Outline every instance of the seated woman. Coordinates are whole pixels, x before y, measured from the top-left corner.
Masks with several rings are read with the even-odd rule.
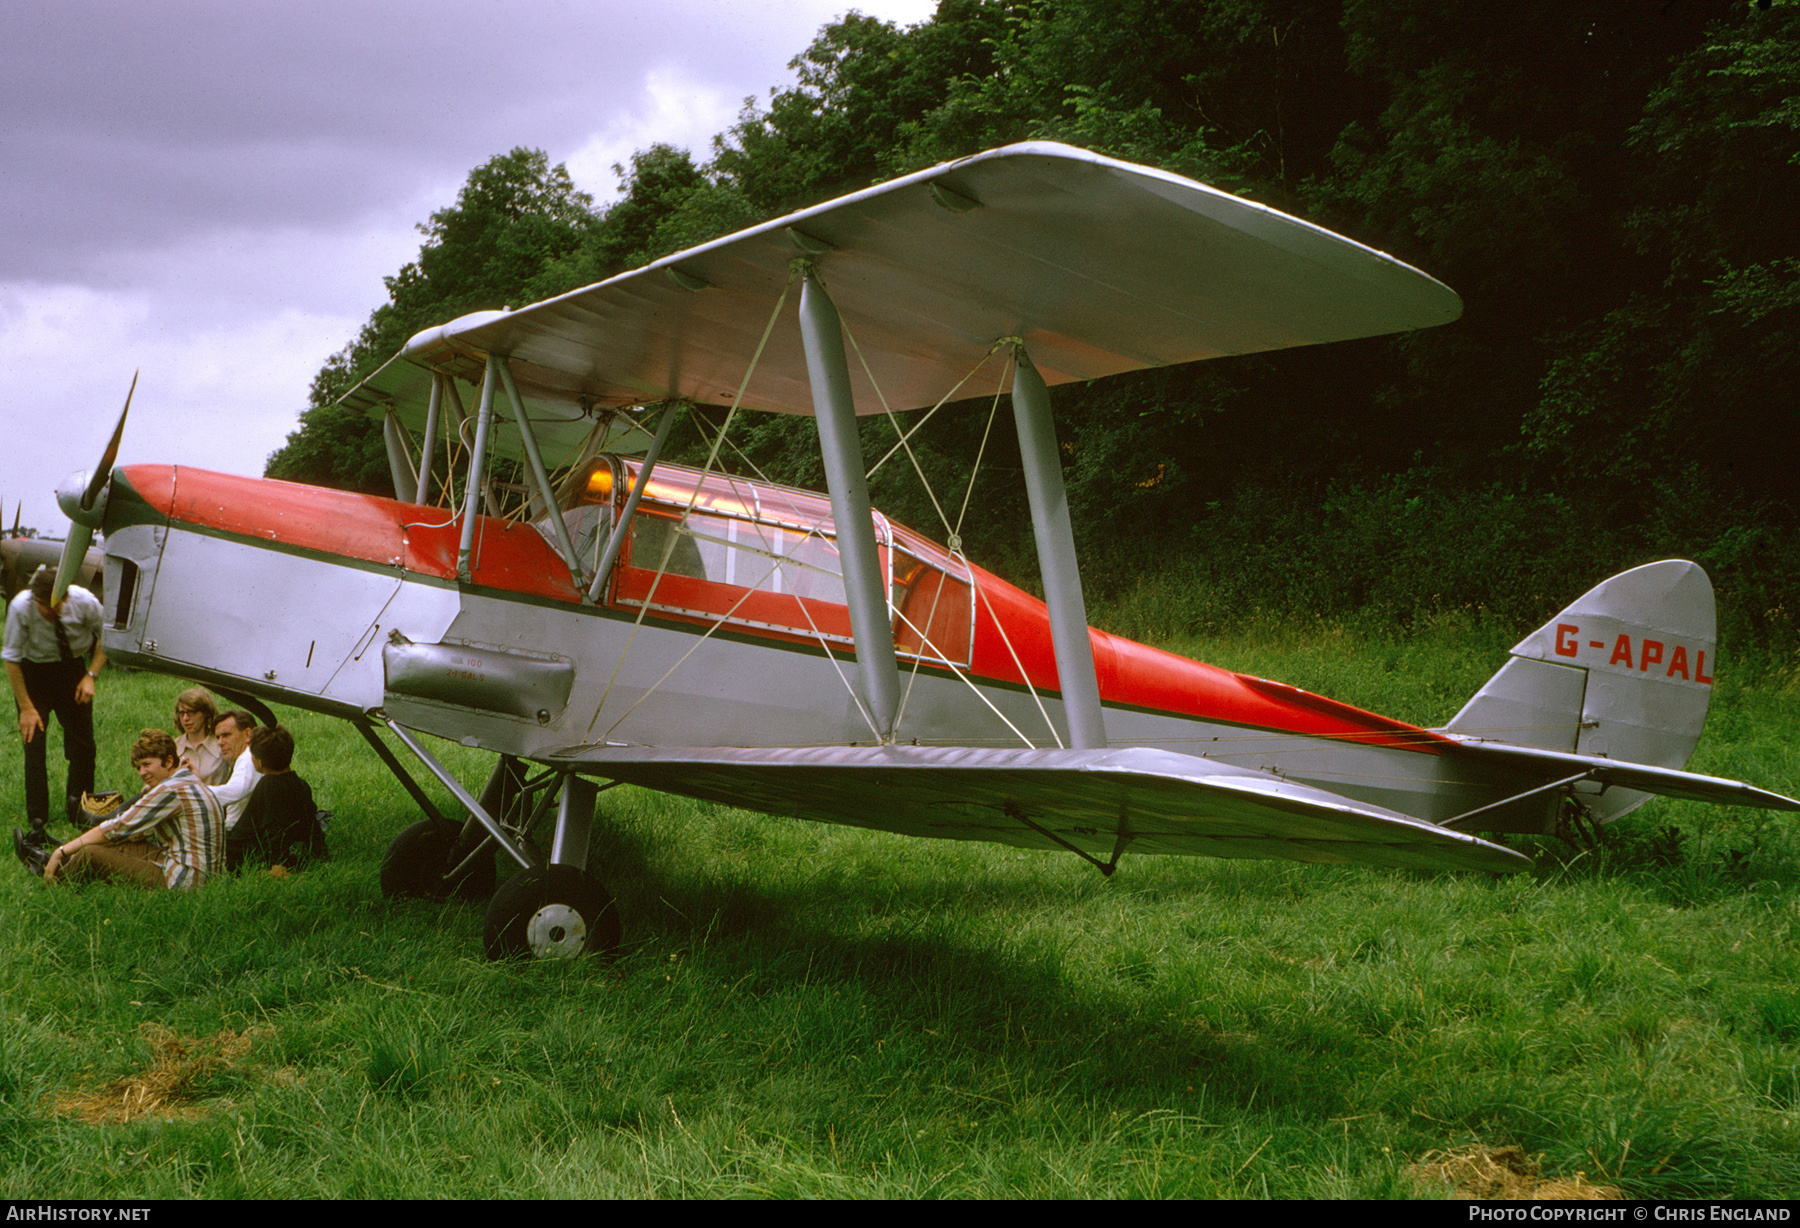
[[[193,687],[181,693],[176,702],[175,715],[179,731],[175,740],[178,762],[189,769],[200,781],[207,782],[219,771],[223,754],[213,733],[218,716],[216,703],[208,691],[200,687]]]
[[[222,868],[225,838],[223,813],[210,790],[177,761],[175,741],[161,730],[144,730],[132,747],[132,763],[147,791],[122,812],[52,851],[39,870],[46,880],[121,877],[155,888],[184,889],[197,886]]]

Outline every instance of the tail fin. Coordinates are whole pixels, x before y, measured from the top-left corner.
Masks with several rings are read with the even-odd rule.
[[[1668,560],[1631,569],[1596,586],[1511,650],[1512,657],[1447,725],[1447,730],[1469,737],[1675,769],[1683,769],[1698,742],[1709,704],[1716,651],[1716,626],[1712,587],[1702,568],[1690,561]],[[1582,798],[1598,821],[1611,822],[1647,800],[1648,794],[1613,788]]]

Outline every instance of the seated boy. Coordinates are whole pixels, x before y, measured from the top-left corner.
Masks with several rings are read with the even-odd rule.
[[[290,769],[295,745],[285,726],[259,727],[251,732],[248,752],[260,776],[237,823],[226,833],[226,868],[237,871],[251,857],[277,864],[294,864],[327,857],[324,836],[309,785]]]
[[[174,739],[161,730],[144,730],[131,749],[131,761],[147,791],[119,814],[95,826],[52,851],[39,869],[46,880],[118,877],[156,888],[183,889],[197,886],[222,868],[225,838],[223,813],[210,790],[187,769],[179,767]]]

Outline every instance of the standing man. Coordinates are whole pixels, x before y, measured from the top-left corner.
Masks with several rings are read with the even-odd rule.
[[[101,642],[103,612],[99,600],[85,589],[71,585],[61,602],[52,603],[54,572],[40,566],[28,587],[8,604],[3,647],[0,651],[18,710],[18,728],[24,744],[27,833],[14,829],[14,844],[43,851],[50,843],[47,831],[50,814],[47,755],[48,716],[54,714],[62,730],[63,754],[68,763],[64,814],[72,823],[82,795],[95,787],[95,755],[92,708],[97,679],[107,660]]]

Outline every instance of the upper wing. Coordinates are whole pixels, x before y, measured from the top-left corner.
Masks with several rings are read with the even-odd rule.
[[[573,442],[593,424],[583,406],[639,404],[670,396],[726,404],[734,398],[803,243],[891,409],[934,405],[1003,337],[1021,337],[1047,383],[1086,380],[1134,369],[1389,333],[1448,322],[1460,315],[1460,300],[1447,287],[1395,259],[1303,221],[1175,175],[1052,143],[1029,143],[993,150],[873,187],[671,256],[644,268],[516,311],[478,313],[421,333],[392,361],[345,397],[345,404],[375,412],[393,406],[411,427],[421,424],[433,368],[477,382],[487,354],[507,355],[541,442]],[[789,318],[777,322],[746,389],[745,406],[801,414],[813,412],[804,359],[790,303]],[[859,362],[850,362],[859,412],[881,410]]]
[[[1065,843],[1102,859],[1121,847],[1133,852],[1281,859],[1405,868],[1511,871],[1531,868],[1531,860],[1500,845],[1260,772],[1165,751],[1138,748],[1084,751],[1001,750],[941,747],[740,748],[574,747],[537,758],[581,772],[769,813],[924,836],[982,840],[1043,849]]]

